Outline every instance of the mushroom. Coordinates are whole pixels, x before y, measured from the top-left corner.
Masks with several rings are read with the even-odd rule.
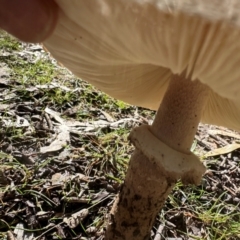
[[[189,151],[200,121],[240,130],[240,86],[238,82],[240,78],[240,55],[236,54],[240,49],[240,1],[214,0],[183,0],[179,1],[171,0],[68,0],[55,0],[60,7],[58,24],[53,34],[43,44],[56,59],[75,74],[111,96],[131,104],[144,107],[158,111],[152,126],[142,126],[133,130],[128,138],[135,145],[136,149],[130,160],[126,178],[120,193],[112,208],[110,221],[106,233],[106,239],[135,239],[140,240],[147,239],[156,216],[163,205],[165,200],[176,182],[180,178],[187,184],[198,184],[205,169],[202,163]]]

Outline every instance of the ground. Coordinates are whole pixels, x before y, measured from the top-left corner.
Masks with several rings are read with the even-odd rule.
[[[0,239],[20,240],[78,239],[103,239],[105,224],[115,197],[123,181],[130,156],[134,149],[129,142],[127,137],[132,128],[141,124],[151,124],[155,113],[145,109],[128,105],[123,102],[113,99],[77,78],[58,64],[38,45],[21,43],[4,33],[0,32],[0,169]],[[240,134],[221,127],[200,124],[191,150],[198,155],[208,169],[200,186],[184,186],[179,182],[165,204],[164,208],[158,216],[152,231],[151,240],[161,240],[170,238],[208,240],[235,240],[240,239],[240,166]]]

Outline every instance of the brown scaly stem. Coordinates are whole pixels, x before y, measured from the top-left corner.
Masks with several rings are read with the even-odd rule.
[[[182,167],[178,162],[179,167],[174,165],[178,159],[169,159],[163,150],[164,154],[159,150],[161,157],[150,158],[150,154],[145,151],[143,142],[135,151],[130,160],[128,169],[124,183],[111,211],[111,215],[106,232],[106,240],[148,240],[150,232],[157,214],[163,206],[165,201],[178,179],[179,174],[174,174],[174,169]],[[176,151],[182,153],[186,156],[190,155],[190,149],[200,120],[201,114],[208,96],[208,87],[197,81],[193,81],[186,79],[184,74],[180,75],[173,75],[173,76],[152,126],[149,128],[150,132],[162,142],[170,147],[170,153]],[[190,176],[187,180],[191,178],[192,171],[186,170],[183,166],[181,176],[186,173]],[[166,162],[162,165],[158,163],[161,160]],[[146,143],[150,142],[146,134]],[[150,145],[148,144],[148,148],[155,147]],[[170,168],[168,165],[170,160]],[[192,183],[190,179],[188,183]]]

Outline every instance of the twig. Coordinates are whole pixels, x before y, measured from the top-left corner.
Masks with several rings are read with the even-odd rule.
[[[44,113],[44,116],[46,120],[48,126],[51,131],[53,128],[53,126],[50,118],[48,114],[46,113]]]
[[[33,239],[36,240],[37,240],[43,236],[50,231],[58,226],[62,225],[64,222],[63,221],[59,223],[60,224],[55,225],[52,227],[48,229],[40,235]]]
[[[160,224],[157,230],[156,235],[155,234],[154,240],[162,240],[162,233],[164,229],[165,226],[162,224]]]

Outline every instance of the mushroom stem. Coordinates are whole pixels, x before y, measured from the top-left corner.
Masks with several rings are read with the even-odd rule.
[[[145,240],[149,239],[150,232],[156,217],[175,184],[180,177],[187,183],[195,183],[200,180],[193,181],[195,173],[194,168],[199,168],[199,180],[204,171],[204,168],[199,161],[191,157],[190,148],[200,120],[201,113],[204,107],[209,92],[208,87],[197,81],[193,81],[186,79],[184,74],[180,75],[173,75],[172,79],[155,119],[153,125],[148,127],[150,131],[145,135],[143,134],[138,138],[139,135],[133,134],[136,138],[129,136],[136,147],[135,151],[130,159],[129,166],[124,183],[111,211],[106,233],[106,240]],[[187,168],[188,164],[186,158],[181,156],[190,156],[190,163],[192,163],[193,170]],[[154,152],[153,150],[157,148],[156,141],[159,141],[161,148]],[[180,163],[175,159],[179,152]],[[149,132],[153,140],[149,139]],[[192,161],[198,161],[193,163]]]
[[[166,93],[152,125],[152,132],[158,139],[162,141],[166,144],[174,149],[185,153],[189,153],[199,123],[201,118],[202,112],[208,98],[209,91],[208,87],[197,80],[195,81],[185,78],[185,72],[181,75],[173,75]]]

